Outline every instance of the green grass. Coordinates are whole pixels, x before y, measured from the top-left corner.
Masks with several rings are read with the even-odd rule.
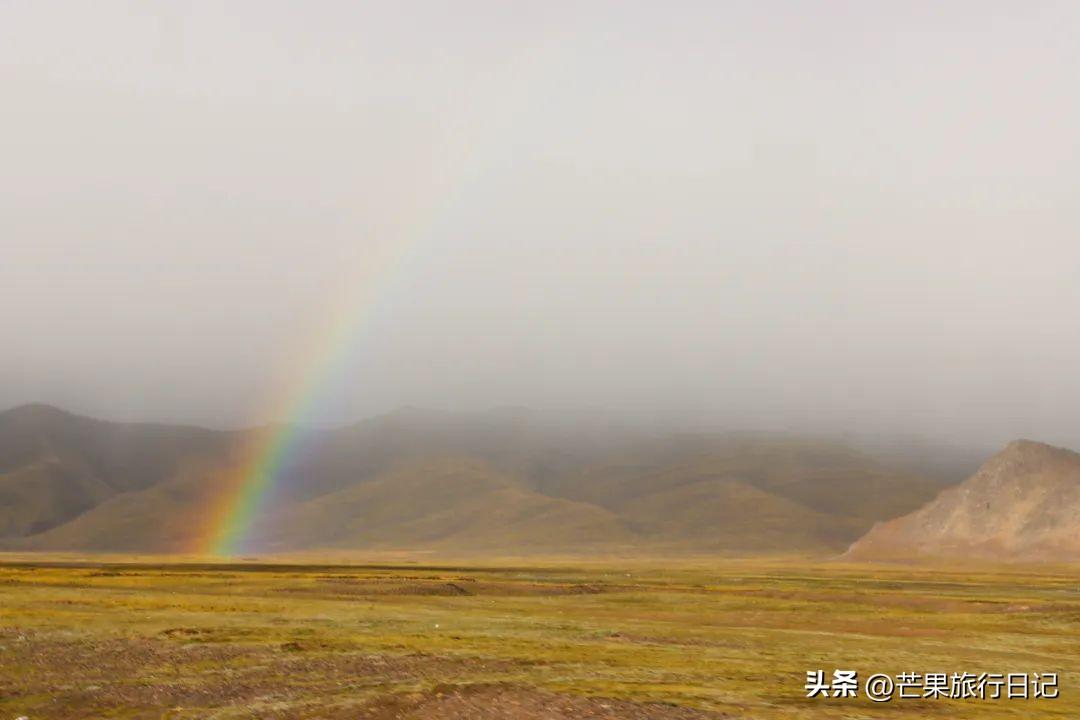
[[[1075,568],[925,568],[864,566],[777,559],[692,559],[667,565],[656,562],[540,560],[433,565],[232,564],[129,562],[51,564],[12,560],[0,566],[0,718],[155,718],[346,717],[393,694],[416,698],[477,684],[642,702],[659,702],[750,718],[1080,718],[1080,585]],[[806,670],[838,668],[872,672],[1060,672],[1061,698],[1041,701],[896,701],[882,706],[859,700],[807,700],[803,691]]]

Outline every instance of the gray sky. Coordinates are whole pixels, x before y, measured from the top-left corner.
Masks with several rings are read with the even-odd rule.
[[[992,443],[1022,435],[1080,447],[1080,5],[1072,2],[445,2],[20,2],[0,1],[0,290],[0,406],[41,400],[104,417],[175,420],[227,426],[267,420],[321,344],[319,327],[345,314],[357,319],[352,351],[339,357],[314,421],[342,422],[407,404],[466,410],[501,404],[602,407],[642,416],[755,428],[896,430]]]

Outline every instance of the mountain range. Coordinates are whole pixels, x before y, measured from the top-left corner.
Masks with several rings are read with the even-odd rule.
[[[378,548],[526,552],[657,549],[694,552],[841,551],[878,522],[914,511],[974,468],[971,454],[947,448],[760,433],[680,433],[631,429],[599,421],[568,422],[513,408],[457,414],[406,409],[337,429],[296,431],[296,450],[281,469],[276,491],[267,500],[246,544],[259,551]],[[205,536],[208,516],[239,471],[236,458],[272,428],[227,431],[162,424],[109,422],[80,416],[46,405],[25,405],[0,413],[0,548],[27,550],[191,552]]]

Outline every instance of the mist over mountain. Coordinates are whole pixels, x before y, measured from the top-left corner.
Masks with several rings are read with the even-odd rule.
[[[213,4],[152,2],[135,12],[125,3],[0,3],[0,67],[4,67],[5,133],[0,138],[0,230],[2,234],[0,408],[40,401],[98,418],[236,427],[282,422],[340,425],[410,405],[471,412],[505,404],[541,408],[594,406],[670,428],[810,434],[914,434],[951,444],[999,447],[1020,436],[1080,448],[1080,288],[1074,268],[1080,267],[1080,163],[1070,161],[1080,117],[1075,3],[727,3],[566,3],[520,4],[272,3],[237,0],[228,12]]]
[[[831,552],[843,549],[875,523],[915,509],[964,476],[966,451],[953,448],[905,455],[903,442],[886,451],[881,437],[863,447],[836,439],[780,434],[663,432],[578,418],[564,420],[518,408],[454,414],[412,408],[337,428],[305,431],[247,545],[254,551],[278,552],[307,549],[427,549],[498,552],[661,550],[683,552]],[[192,552],[204,538],[206,518],[236,471],[235,457],[266,429],[226,432],[179,426],[103,422],[37,404],[0,412],[0,545],[20,549]]]

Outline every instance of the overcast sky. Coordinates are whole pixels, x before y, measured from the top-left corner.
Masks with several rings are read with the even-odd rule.
[[[320,328],[353,317],[353,340],[326,377],[315,422],[344,422],[408,404],[458,410],[508,404],[550,408],[586,406],[691,424],[775,429],[900,431],[990,443],[1021,435],[1080,447],[1080,9],[1076,2],[266,2],[20,2],[0,1],[0,332],[0,406],[40,400],[106,418],[176,420],[226,427],[266,421],[315,356],[332,354]]]

